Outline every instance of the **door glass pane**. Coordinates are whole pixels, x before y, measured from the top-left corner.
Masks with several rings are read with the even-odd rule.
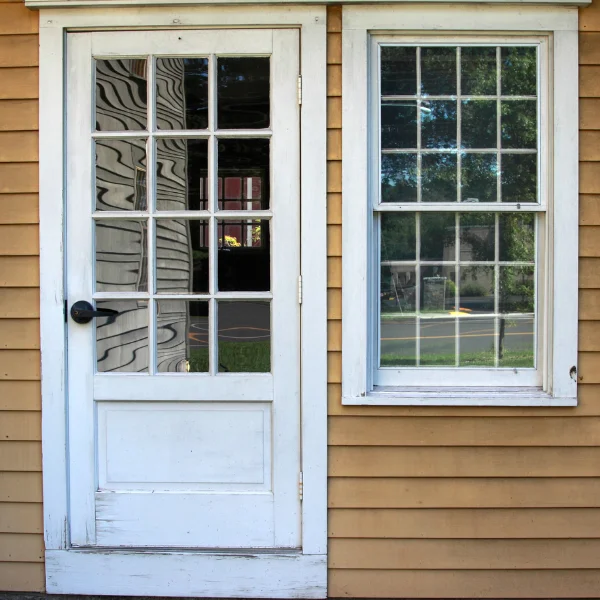
[[[102,131],[145,130],[147,121],[147,59],[96,60],[96,131]]]
[[[270,291],[270,243],[269,230],[270,224],[268,220],[247,219],[242,221],[232,220],[221,220],[217,221],[218,249],[218,291]]]
[[[179,219],[175,220],[165,219],[157,219],[155,228],[156,232],[155,248],[156,256],[156,293],[170,294],[209,293],[209,222],[204,220]]]
[[[105,219],[95,221],[95,235],[96,257],[95,263],[96,283],[96,292],[146,292],[148,287],[147,240],[147,220],[140,220]]]
[[[190,129],[208,129],[208,58],[191,58],[159,57],[156,61],[156,121],[158,129],[169,129],[173,130]]]
[[[156,209],[173,211],[182,210],[208,210],[208,140],[201,139],[159,138],[156,142],[156,158],[157,162],[156,179]]]
[[[271,326],[270,303],[261,301],[218,301],[218,371],[222,373],[231,372],[271,372]]]
[[[171,299],[156,301],[157,355],[157,372],[167,372],[189,373],[208,372],[209,368],[209,312],[208,301],[194,301]]]
[[[148,303],[144,300],[110,300],[96,303],[96,310],[108,309],[117,311],[118,315],[113,318],[98,317],[94,319],[96,328],[96,349],[97,371],[103,373],[134,372],[148,372]]]
[[[270,141],[266,139],[220,139],[218,145],[218,206],[220,210],[268,210],[270,201]]]
[[[145,139],[107,139],[96,141],[95,147],[96,161],[96,210],[106,210],[110,211],[127,210],[144,211],[148,209],[147,202],[146,145]]]
[[[268,128],[270,124],[270,59],[266,57],[218,57],[217,62],[217,128],[222,129],[255,129]]]

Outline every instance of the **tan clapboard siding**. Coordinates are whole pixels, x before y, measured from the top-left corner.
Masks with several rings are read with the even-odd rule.
[[[43,509],[41,503],[12,503],[6,502],[1,504],[0,517],[0,532],[7,533],[32,533],[39,534],[43,533]]]
[[[600,586],[600,570],[594,570],[445,570],[373,570],[329,569],[328,593],[332,597],[395,598],[400,594],[404,598],[568,598],[597,597]]]
[[[0,591],[32,592],[44,590],[41,428],[39,297],[38,178],[38,13],[27,9],[20,2],[0,2]]]
[[[600,448],[595,447],[575,448],[543,448],[515,447],[479,448],[475,453],[471,447],[390,447],[382,446],[368,447],[358,446],[354,447],[336,446],[329,449],[329,474],[333,477],[440,477],[444,478],[465,477],[600,477]]]
[[[419,538],[443,539],[523,539],[600,538],[600,509],[592,508],[546,508],[494,509],[476,508],[442,509],[346,509],[329,509],[328,529],[330,538],[408,539]]]
[[[468,540],[412,539],[408,540],[370,539],[332,539],[329,545],[329,566],[334,569],[370,569],[374,570],[409,569],[504,569],[508,570],[537,569],[600,569],[600,539],[576,540]]]
[[[597,117],[598,112],[600,109],[600,100],[593,98],[581,98],[579,107],[580,129],[585,130],[595,130],[600,129],[600,122]]]

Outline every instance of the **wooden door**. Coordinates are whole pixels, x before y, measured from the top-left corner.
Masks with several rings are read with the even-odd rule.
[[[74,546],[228,548],[292,548],[300,546],[299,323],[299,112],[297,94],[300,37],[295,29],[203,30],[74,33],[68,35],[67,96],[67,249],[70,535]]]

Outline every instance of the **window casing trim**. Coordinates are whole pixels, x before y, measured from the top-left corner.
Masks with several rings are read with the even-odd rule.
[[[438,14],[426,9],[419,16],[409,9],[385,7],[378,10],[348,7],[344,12],[343,55],[343,308],[342,395],[344,404],[561,406],[576,405],[577,307],[578,99],[577,15],[565,8],[541,9],[537,16],[535,31],[527,27],[532,15],[506,14],[506,7],[486,7],[481,13],[464,7],[443,8],[447,25],[440,28]],[[542,216],[538,243],[546,244],[545,264],[538,263],[539,276],[545,279],[544,304],[540,303],[539,326],[544,333],[545,344],[538,349],[538,364],[542,366],[541,381],[510,381],[512,370],[490,380],[490,370],[476,369],[489,376],[470,381],[466,389],[456,368],[456,376],[443,378],[451,369],[418,369],[436,374],[435,389],[423,387],[418,380],[402,382],[402,370],[385,368],[391,373],[383,385],[375,386],[371,332],[375,331],[372,288],[373,264],[369,241],[372,206],[365,199],[373,196],[367,167],[377,156],[369,156],[369,105],[372,88],[364,83],[369,80],[369,45],[373,42],[370,36],[402,35],[402,44],[407,40],[426,42],[415,30],[421,30],[427,37],[445,35],[450,43],[460,35],[461,41],[484,35],[493,43],[505,39],[531,41],[533,36],[548,39],[550,64],[547,83],[540,82],[540,96],[547,105],[548,166],[541,171],[541,198],[548,198],[548,215]],[[466,18],[473,31],[457,33],[454,24]],[[541,205],[527,205],[523,210],[544,211]],[[456,210],[456,206],[436,206],[430,210]],[[499,210],[489,204],[477,208]],[[555,206],[553,195],[561,200]],[[434,385],[430,376],[427,385]]]

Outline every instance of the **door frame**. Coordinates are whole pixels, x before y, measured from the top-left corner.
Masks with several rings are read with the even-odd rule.
[[[325,598],[327,594],[327,416],[326,151],[326,10],[324,6],[235,6],[44,9],[40,11],[40,299],[42,374],[42,424],[44,527],[46,554],[46,587],[47,593],[280,598]],[[71,30],[83,30],[210,28],[295,27],[300,29],[302,88],[301,123],[301,340],[301,420],[303,491],[302,514],[302,549],[298,552],[239,552],[73,549],[69,540],[66,334],[64,294],[65,269],[64,241],[66,146],[65,115],[66,33]]]

